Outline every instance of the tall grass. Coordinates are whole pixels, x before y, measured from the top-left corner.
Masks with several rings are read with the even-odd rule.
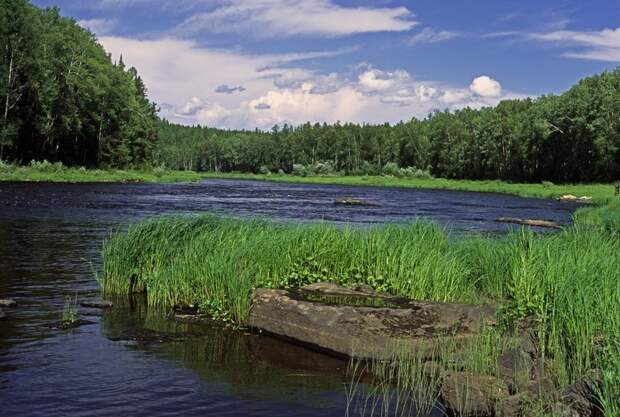
[[[339,228],[324,224],[297,226],[276,224],[260,220],[235,220],[208,215],[198,217],[175,217],[155,219],[132,226],[125,232],[114,235],[104,245],[103,291],[107,293],[147,292],[149,303],[158,305],[193,304],[221,319],[242,325],[247,322],[253,287],[286,287],[320,281],[333,281],[344,285],[367,284],[379,290],[416,299],[472,303],[489,301],[502,305],[500,320],[506,325],[528,315],[535,315],[538,321],[539,351],[552,362],[554,381],[560,387],[566,386],[593,368],[604,369],[606,384],[600,397],[611,411],[620,385],[618,337],[620,330],[620,241],[615,230],[578,225],[552,235],[540,236],[524,229],[496,238],[469,236],[451,239],[441,227],[421,220],[407,225],[386,225],[367,229]],[[480,366],[489,366],[480,358]]]

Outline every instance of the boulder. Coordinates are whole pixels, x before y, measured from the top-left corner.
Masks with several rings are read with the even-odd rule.
[[[0,307],[5,307],[9,308],[17,306],[17,302],[12,299],[0,299]]]
[[[600,386],[603,384],[601,372],[594,369],[585,376],[566,388],[562,393],[561,402],[577,415],[582,416],[596,416],[600,415],[601,405],[598,400],[597,394],[600,390]]]
[[[342,197],[335,200],[335,204],[339,205],[354,206],[379,207],[379,204],[366,200],[357,198],[349,197]]]
[[[584,196],[578,197],[569,193],[558,198],[559,201],[566,202],[577,202],[588,203],[592,201],[592,197],[590,196]]]
[[[502,217],[495,220],[498,222],[507,223],[511,223],[525,225],[538,227],[553,228],[562,228],[559,224],[555,222],[547,220],[533,219],[525,219],[506,217]]]
[[[505,382],[497,378],[490,376],[486,376],[465,372],[451,372],[444,375],[441,395],[443,402],[447,409],[462,417],[470,416],[475,417],[496,415],[495,411],[498,405],[504,402],[510,397],[508,387]]]
[[[103,300],[99,301],[86,301],[80,302],[81,307],[91,308],[106,309],[111,308],[113,307],[113,303],[109,301]]]
[[[485,306],[416,301],[374,292],[365,287],[345,288],[332,284],[316,284],[306,287],[290,290],[257,289],[254,294],[248,324],[252,328],[343,356],[371,359],[388,359],[395,348],[413,353],[440,345],[450,339],[456,343],[476,334],[484,324],[494,324],[495,308]]]

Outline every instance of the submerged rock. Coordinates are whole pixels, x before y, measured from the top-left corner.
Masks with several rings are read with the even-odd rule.
[[[76,328],[82,326],[87,325],[96,324],[95,322],[87,320],[82,319],[78,319],[70,322],[60,322],[58,323],[54,326],[53,327],[60,330],[67,330]]]
[[[103,300],[99,301],[86,301],[80,302],[81,307],[91,308],[106,309],[111,308],[113,307],[113,303],[109,301]]]
[[[502,217],[495,220],[498,222],[507,223],[511,223],[525,225],[538,227],[555,228],[561,228],[561,225],[555,222],[547,220],[533,219],[525,219],[506,217]]]
[[[17,306],[17,304],[15,300],[11,299],[0,299],[0,307],[8,307],[8,308]]]
[[[256,289],[249,319],[250,327],[343,356],[374,359],[387,359],[396,347],[412,352],[439,345],[449,339],[457,342],[477,333],[483,324],[493,324],[495,309],[485,306],[412,301],[404,298],[376,293],[364,287],[355,289],[345,288],[332,284],[316,284],[299,289],[289,290]]]
[[[354,206],[358,206],[377,207],[380,205],[379,204],[366,200],[357,198],[349,197],[342,197],[335,200],[335,204],[339,205]]]

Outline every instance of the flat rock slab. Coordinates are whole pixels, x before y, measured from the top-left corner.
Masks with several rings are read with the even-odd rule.
[[[555,222],[547,220],[533,219],[525,219],[505,217],[501,217],[496,220],[497,222],[518,224],[538,227],[553,228],[560,229],[561,225]]]
[[[415,301],[377,293],[366,287],[350,289],[327,283],[320,283],[293,290],[256,289],[249,319],[250,327],[344,356],[374,359],[388,359],[394,347],[413,351],[431,347],[449,338],[458,340],[476,334],[484,324],[494,324],[495,308],[484,306]]]
[[[0,307],[8,307],[8,308],[17,306],[17,302],[11,299],[0,299]]]
[[[84,301],[79,304],[83,307],[89,308],[106,309],[111,308],[113,307],[113,303],[109,301],[101,300],[103,301]]]

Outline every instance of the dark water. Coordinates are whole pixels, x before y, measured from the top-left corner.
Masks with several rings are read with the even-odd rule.
[[[0,298],[16,298],[20,307],[8,311],[10,318],[0,322],[0,415],[15,416],[269,416],[343,416],[346,404],[344,367],[346,363],[262,336],[166,321],[163,312],[147,309],[141,300],[116,300],[115,308],[106,312],[82,309],[82,317],[93,323],[71,331],[56,330],[52,326],[59,320],[66,296],[78,296],[79,300],[97,299],[99,290],[94,276],[99,267],[100,244],[111,230],[141,218],[164,213],[218,210],[234,215],[249,216],[257,215],[296,221],[324,220],[338,222],[373,223],[387,221],[406,221],[415,216],[429,216],[456,230],[499,232],[509,226],[489,221],[501,216],[549,219],[564,223],[569,221],[574,205],[494,194],[353,187],[294,185],[253,182],[211,180],[198,184],[155,185],[31,184],[0,184]],[[342,196],[364,198],[382,205],[370,208],[334,206],[334,198]]]

